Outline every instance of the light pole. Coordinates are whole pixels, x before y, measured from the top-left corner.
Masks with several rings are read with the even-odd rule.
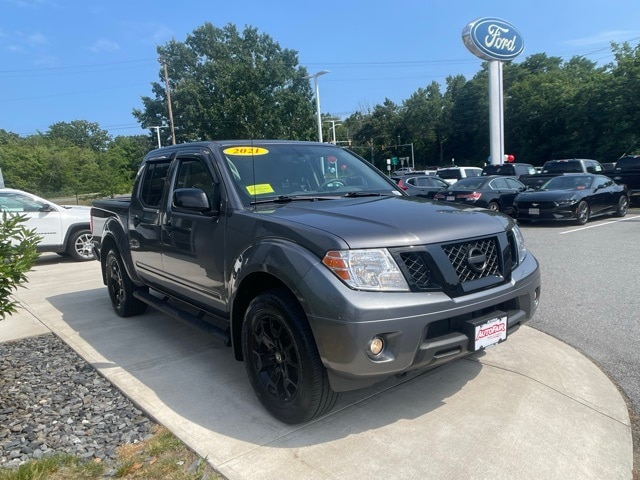
[[[332,125],[332,134],[333,142],[332,142],[334,145],[337,144],[336,138],[335,127],[338,126],[343,125],[340,123],[336,123],[336,121],[334,120],[330,120],[325,122],[326,123],[331,123]]]
[[[161,148],[162,144],[161,146],[160,133],[160,128],[168,128],[165,126],[152,126],[147,128],[154,129],[155,129],[157,137],[158,148]]]
[[[313,78],[314,80],[315,92],[317,115],[318,141],[322,143],[323,142],[322,129],[322,124],[320,106],[320,100],[318,82],[318,77],[325,74],[330,73],[328,70],[323,70],[311,75],[307,76],[308,79]]]

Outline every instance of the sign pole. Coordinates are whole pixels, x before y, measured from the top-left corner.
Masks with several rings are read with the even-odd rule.
[[[466,25],[462,32],[462,40],[469,51],[477,57],[488,61],[489,69],[489,91],[490,163],[494,165],[501,165],[504,161],[504,127],[503,82],[503,62],[516,58],[524,49],[524,42],[521,34],[514,26],[500,19],[489,17],[475,20]]]
[[[503,109],[502,62],[493,60],[489,62],[489,94],[490,116],[490,153],[492,165],[499,165],[503,163],[504,153],[504,113]]]

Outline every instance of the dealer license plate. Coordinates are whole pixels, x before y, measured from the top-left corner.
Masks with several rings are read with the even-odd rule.
[[[505,340],[507,335],[507,316],[494,318],[482,324],[475,326],[475,337],[474,350],[478,350],[489,347]]]
[[[530,208],[528,209],[529,215],[539,215],[540,213],[540,209],[538,208]]]
[[[446,199],[446,201],[453,202],[455,201],[455,196],[447,196]]]

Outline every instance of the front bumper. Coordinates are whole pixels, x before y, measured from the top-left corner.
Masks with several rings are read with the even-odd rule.
[[[540,290],[540,271],[536,260],[530,252],[521,265],[513,271],[510,281],[499,286],[453,299],[442,292],[414,292],[392,293],[354,291],[347,288],[323,268],[312,269],[305,279],[308,297],[307,312],[323,363],[327,369],[332,387],[335,391],[346,391],[374,384],[394,375],[417,369],[431,368],[469,354],[474,347],[473,324],[501,316],[507,316],[507,337],[532,317],[539,302]],[[381,337],[386,347],[382,354],[374,358],[367,351],[373,337]],[[318,302],[314,302],[312,293],[321,291],[325,294]],[[334,288],[327,291],[327,283]]]
[[[530,209],[521,207],[515,210],[515,218],[522,220],[572,220],[577,219],[578,214],[577,213],[578,203],[563,206],[559,206],[552,208],[538,208],[539,213],[535,214],[530,213]]]

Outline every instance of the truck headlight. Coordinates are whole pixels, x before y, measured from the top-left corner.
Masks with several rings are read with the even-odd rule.
[[[358,250],[328,251],[321,262],[350,287],[361,290],[384,291],[409,291],[409,287],[396,262],[386,249],[362,249]]]
[[[517,259],[514,263],[517,265],[521,264],[525,258],[527,254],[527,249],[525,248],[525,244],[524,237],[519,227],[515,225],[512,230],[515,250],[515,252],[513,252],[517,254]]]

